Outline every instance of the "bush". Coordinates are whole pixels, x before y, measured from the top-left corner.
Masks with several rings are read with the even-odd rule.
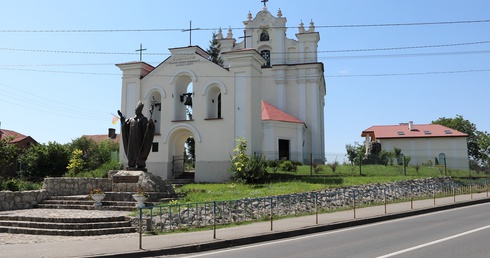
[[[268,175],[266,170],[267,164],[264,156],[256,154],[249,156],[245,154],[247,148],[247,144],[246,139],[240,138],[236,141],[238,142],[237,146],[234,150],[234,154],[230,160],[230,167],[228,170],[229,173],[233,174],[233,179],[240,182],[249,183],[253,183],[265,178]]]
[[[339,166],[339,162],[337,161],[335,161],[331,163],[326,164],[332,169],[333,173],[335,173],[338,166]]]
[[[271,168],[272,168],[273,172],[276,173],[279,167],[278,161],[274,160],[271,160],[267,161],[267,166]]]
[[[280,168],[282,171],[286,171],[291,172],[297,171],[297,165],[295,165],[292,161],[286,160],[281,163]]]
[[[10,180],[6,181],[4,185],[5,189],[5,190],[12,191],[19,191],[20,187],[19,186],[19,182],[17,180],[13,179],[8,179]]]
[[[73,170],[71,170],[67,173],[64,175],[67,177],[90,178],[106,178],[110,170],[119,170],[123,168],[123,167],[122,163],[121,163],[116,160],[110,160],[98,168],[94,170],[90,171],[84,171],[78,172],[78,173]]]

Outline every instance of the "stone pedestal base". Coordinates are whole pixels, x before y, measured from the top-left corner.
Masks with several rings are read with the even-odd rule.
[[[119,171],[113,171],[108,175],[112,182],[112,192],[134,192],[143,191],[149,194],[151,198],[147,201],[152,201],[153,197],[163,198],[166,197],[172,197],[176,196],[175,192],[171,183],[167,180],[159,176],[156,176],[149,172],[139,170],[121,170]]]

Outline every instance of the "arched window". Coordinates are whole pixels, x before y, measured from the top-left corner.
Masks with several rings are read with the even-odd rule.
[[[266,60],[266,63],[261,67],[269,67],[271,66],[270,61],[270,51],[268,50],[262,50],[261,53],[262,57]]]
[[[207,92],[207,97],[206,95],[207,102],[206,113],[206,117],[207,119],[211,119],[222,118],[221,105],[221,92],[219,87],[215,85],[213,85]]]
[[[178,121],[185,120],[192,120],[192,104],[194,95],[193,92],[193,83],[191,77],[185,75],[181,75],[175,80],[174,87],[174,95],[173,93],[174,101],[174,120]]]

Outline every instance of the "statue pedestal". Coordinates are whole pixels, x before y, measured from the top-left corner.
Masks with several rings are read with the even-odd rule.
[[[120,170],[118,171],[112,171],[109,175],[109,177],[112,181],[112,192],[136,193],[139,191],[143,191],[149,194],[148,201],[155,201],[162,198],[166,198],[175,197],[176,194],[170,182],[162,177],[156,176],[149,172],[138,170]]]

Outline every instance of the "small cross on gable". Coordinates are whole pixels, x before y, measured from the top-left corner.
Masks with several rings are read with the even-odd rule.
[[[263,1],[264,7],[266,7],[266,2],[267,4],[268,0],[261,0],[262,3]]]

